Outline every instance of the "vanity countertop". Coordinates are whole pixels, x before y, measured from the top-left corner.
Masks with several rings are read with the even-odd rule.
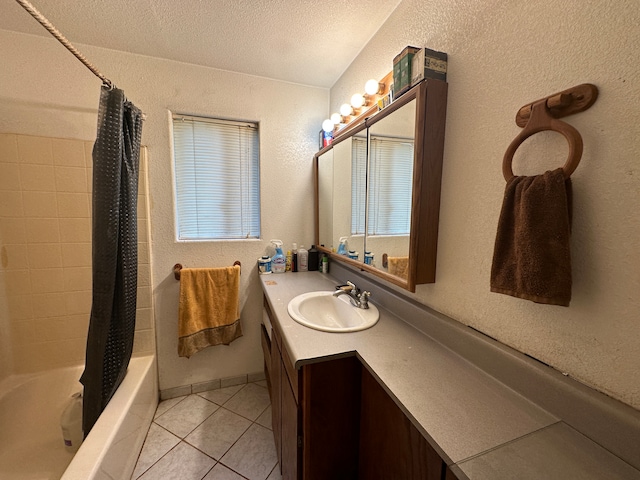
[[[571,479],[599,479],[603,478],[640,479],[640,472],[536,404],[499,381],[460,355],[379,305],[373,295],[370,301],[380,309],[380,321],[373,327],[363,331],[347,333],[331,333],[319,331],[300,325],[289,316],[287,306],[290,300],[302,293],[321,290],[334,290],[338,281],[331,276],[317,272],[300,272],[295,274],[265,275],[260,277],[264,293],[273,312],[286,347],[296,368],[332,357],[356,355],[386,390],[460,479]],[[538,462],[544,462],[549,471],[544,471]],[[515,451],[527,454],[513,455]]]

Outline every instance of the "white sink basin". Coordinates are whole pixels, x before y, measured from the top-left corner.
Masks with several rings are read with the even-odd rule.
[[[307,327],[327,332],[351,332],[363,330],[371,327],[376,324],[379,318],[379,310],[369,302],[369,309],[361,309],[354,306],[350,303],[350,297],[344,294],[337,297],[333,296],[334,291],[318,291],[299,295],[290,301],[288,305],[288,312],[295,321]]]

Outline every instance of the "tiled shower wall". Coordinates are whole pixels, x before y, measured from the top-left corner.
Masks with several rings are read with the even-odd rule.
[[[58,367],[83,364],[91,305],[91,228],[92,142],[0,133],[0,310],[2,327],[11,334],[0,346],[11,351],[8,358],[12,359],[14,373],[28,373]],[[154,353],[155,349],[150,279],[148,211],[147,207],[146,152],[142,149],[138,209],[139,251],[138,304],[134,354]]]

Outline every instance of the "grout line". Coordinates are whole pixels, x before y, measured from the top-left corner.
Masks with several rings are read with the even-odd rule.
[[[154,412],[154,421],[155,419],[155,418],[159,418],[164,415],[171,410],[184,401],[188,396],[189,395],[183,395],[185,396],[178,397],[173,397],[176,398],[180,398],[182,397],[182,399],[174,404],[174,405],[170,407],[164,412],[160,415],[156,417]],[[166,399],[168,400],[160,401],[159,403],[165,402],[174,399]],[[156,409],[156,414],[157,412],[157,407]]]
[[[257,382],[248,382],[232,395],[221,405],[198,394],[203,392],[193,393],[186,395],[178,402],[158,417],[153,418],[152,423],[179,439],[178,443],[164,454],[137,477],[131,480],[137,480],[152,468],[179,445],[184,443],[216,462],[211,468],[202,478],[203,478],[218,464],[222,465],[246,480],[249,480],[238,472],[221,461],[223,456],[228,453],[247,432],[253,425],[272,431],[271,429],[260,424],[258,420],[271,406],[270,402],[260,413],[254,421],[246,417],[223,406],[243,390],[250,383],[257,384]],[[218,460],[198,448],[187,441],[185,438],[198,428],[208,419],[222,408],[250,422],[248,426],[220,457],[220,460]],[[208,416],[188,433],[183,438],[177,435],[155,421],[183,402],[189,395],[195,395],[219,407]],[[269,473],[268,477],[278,465],[276,462],[276,466]],[[261,385],[256,385],[262,388],[267,388]],[[148,433],[145,438],[145,442],[147,441]],[[214,388],[212,391],[219,390]]]
[[[170,449],[155,462],[151,465],[134,480],[136,480],[140,478],[145,474],[159,462],[167,455],[177,447],[182,442],[179,442]],[[172,433],[172,435],[176,436],[176,435]],[[136,461],[136,465],[137,467],[137,463]],[[146,437],[145,440],[146,442]],[[134,469],[135,471],[135,466]]]

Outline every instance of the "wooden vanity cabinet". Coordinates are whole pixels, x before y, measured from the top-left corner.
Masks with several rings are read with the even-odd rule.
[[[300,398],[298,373],[290,363],[289,356],[285,348],[283,353],[282,337],[274,325],[270,344],[270,353],[265,352],[265,374],[269,376],[268,382],[272,408],[272,424],[278,460],[283,480],[297,480],[301,478],[301,456],[302,452],[301,419],[301,413],[298,399]],[[273,326],[273,316],[265,299],[265,309],[270,317]],[[263,341],[263,351],[266,342]]]
[[[283,480],[325,480],[329,478],[336,480],[357,478],[357,465],[360,401],[360,363],[355,356],[333,359],[295,369],[269,306],[265,299],[265,308],[273,326],[272,342],[263,342],[263,348],[270,348],[269,355],[265,350],[265,373],[270,376],[269,382],[272,405],[272,421],[275,443]],[[266,365],[268,357],[271,365]]]
[[[406,480],[440,480],[445,478],[444,462],[385,390],[352,352],[344,356],[330,357],[296,370],[265,297],[264,307],[271,320],[273,332],[270,342],[263,327],[263,348],[265,355],[265,371],[270,389],[274,438],[283,480],[377,480],[401,479]]]
[[[441,458],[379,383],[366,369],[362,371],[362,389],[359,462],[359,475],[361,479],[376,480],[400,479],[407,480],[442,480],[446,466]]]

